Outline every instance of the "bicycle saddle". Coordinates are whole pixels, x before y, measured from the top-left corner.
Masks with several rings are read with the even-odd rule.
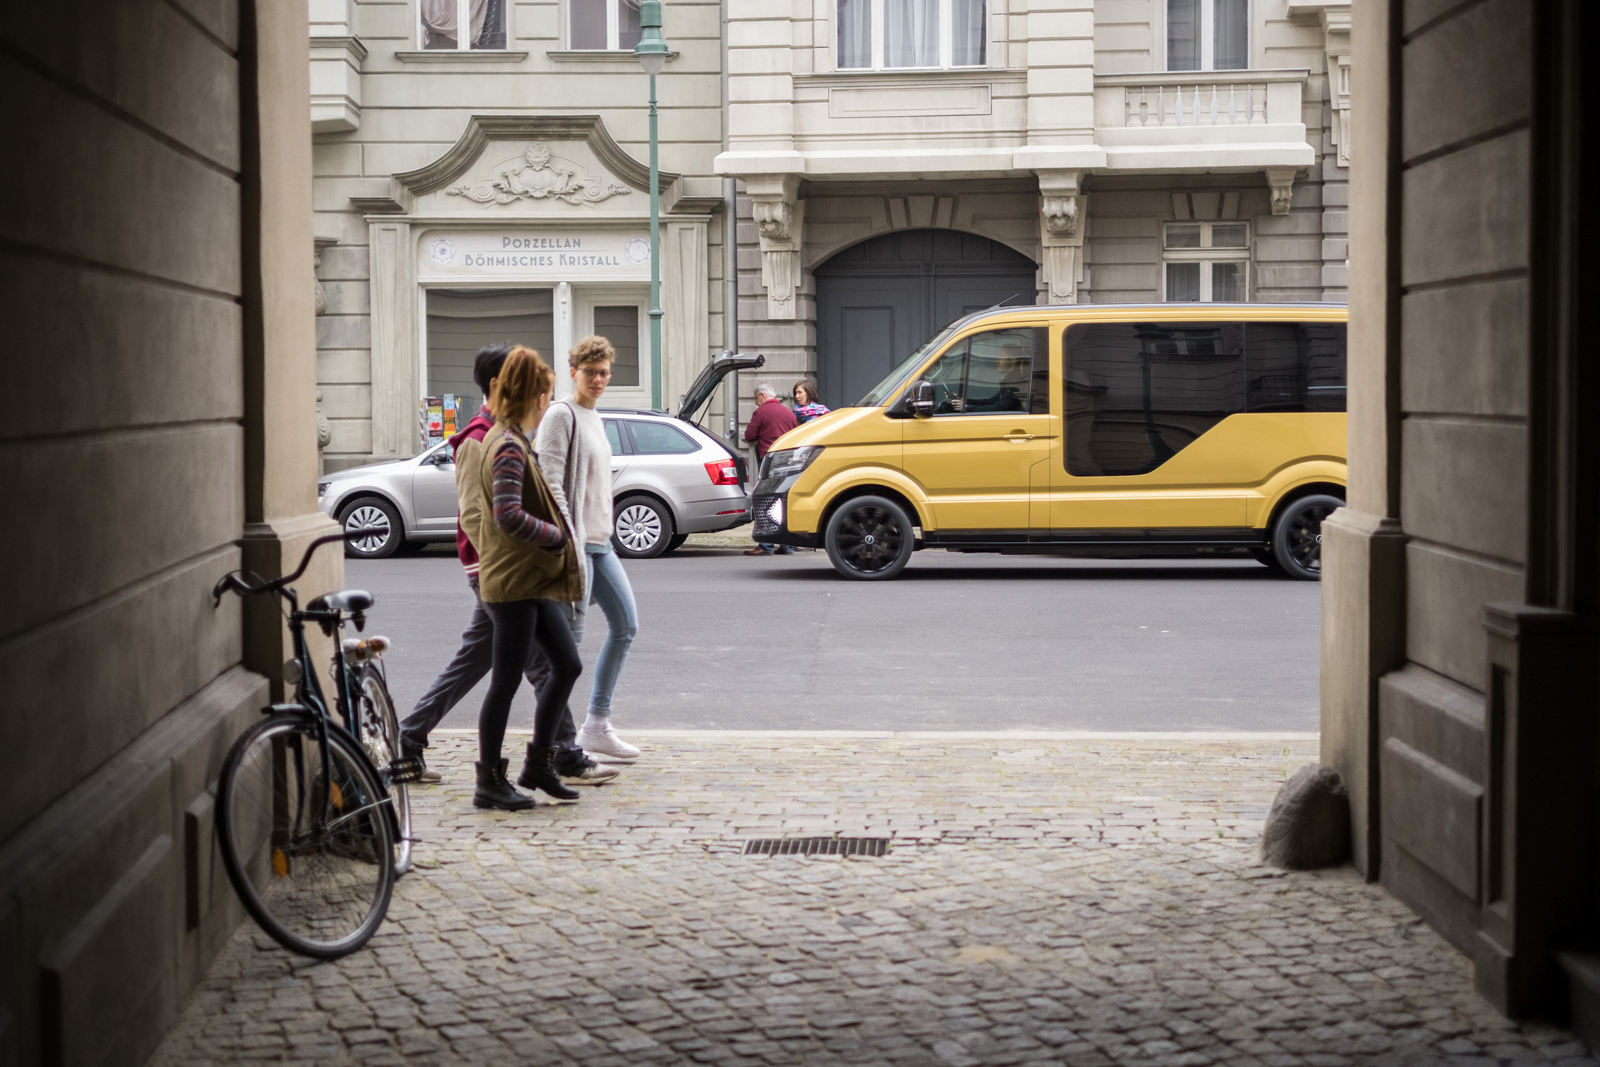
[[[375,599],[368,591],[352,589],[316,597],[307,605],[307,609],[312,611],[331,610],[348,613],[365,611],[374,605]]]

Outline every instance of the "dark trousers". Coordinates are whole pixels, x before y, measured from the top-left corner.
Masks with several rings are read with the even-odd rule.
[[[445,717],[491,670],[494,624],[478,596],[478,585],[473,581],[474,608],[458,652],[400,724],[402,739],[410,747],[427,748],[429,734]],[[558,718],[554,735],[558,769],[577,770],[584,756],[576,741],[576,728],[569,705]],[[550,678],[551,667],[536,643],[526,667],[526,677],[536,694],[542,693]]]
[[[531,599],[484,604],[493,622],[492,659],[489,688],[482,705],[479,724],[481,759],[487,764],[500,758],[510,707],[533,648],[537,644],[550,664],[550,679],[539,692],[535,712],[533,740],[534,747],[551,747],[557,719],[561,717],[583,667],[562,605],[552,600]]]

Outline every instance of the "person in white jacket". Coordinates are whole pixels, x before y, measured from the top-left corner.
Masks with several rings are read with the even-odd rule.
[[[581,339],[569,352],[569,371],[574,385],[573,396],[553,404],[540,424],[535,445],[541,471],[563,511],[571,517],[576,542],[581,545],[587,565],[589,599],[600,607],[609,629],[599,654],[587,715],[576,741],[586,753],[615,761],[638,758],[641,751],[618,736],[610,722],[612,696],[639,624],[633,593],[624,569],[612,549],[613,513],[610,445],[596,405],[610,383],[615,350],[606,338],[593,335]],[[572,632],[581,640],[587,612],[585,603],[578,603]]]

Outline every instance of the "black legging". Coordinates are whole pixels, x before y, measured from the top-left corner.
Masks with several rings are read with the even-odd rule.
[[[491,682],[480,712],[480,758],[488,766],[500,758],[512,701],[536,641],[552,667],[549,681],[538,694],[535,714],[534,745],[540,747],[550,746],[558,715],[562,713],[583,666],[561,605],[555,601],[534,599],[483,604],[493,621]]]

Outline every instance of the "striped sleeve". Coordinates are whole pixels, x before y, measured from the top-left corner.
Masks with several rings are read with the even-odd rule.
[[[507,440],[502,442],[496,451],[492,467],[492,510],[494,519],[498,527],[514,538],[549,548],[561,547],[565,539],[559,526],[542,520],[528,512],[522,506],[526,459],[523,450],[513,441]]]

